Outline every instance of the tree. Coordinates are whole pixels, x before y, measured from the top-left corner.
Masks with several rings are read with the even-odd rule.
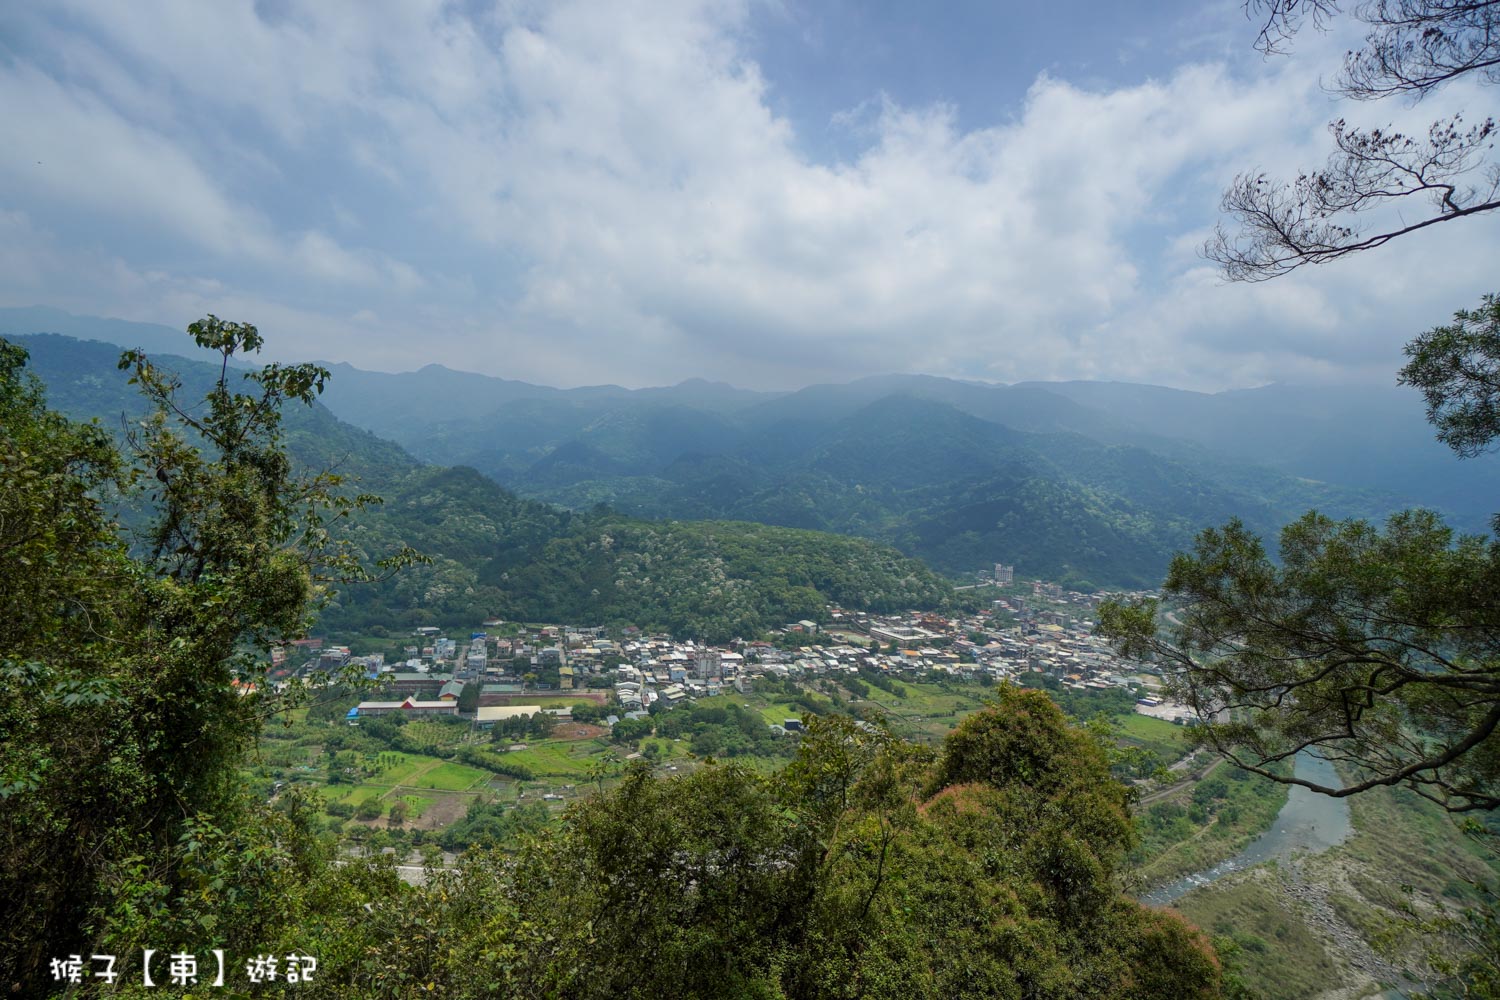
[[[1220,997],[1223,977],[1207,941],[1178,918],[1124,898],[1115,879],[1132,837],[1126,789],[1110,777],[1103,750],[1043,695],[1006,689],[994,705],[967,718],[937,753],[839,717],[812,719],[792,765],[768,776],[731,764],[706,765],[685,776],[656,780],[645,761],[628,764],[618,785],[570,808],[548,837],[526,842],[518,859],[484,856],[469,865],[469,886],[499,885],[495,904],[462,906],[481,925],[448,933],[447,964],[420,978],[446,995],[511,995],[729,997]]]
[[[192,897],[207,857],[230,858],[237,836],[222,833],[251,807],[237,768],[265,718],[284,704],[264,683],[269,646],[304,636],[313,610],[336,580],[364,576],[354,550],[333,537],[334,523],[374,499],[347,495],[337,474],[297,474],[280,443],[280,409],[287,403],[312,404],[329,374],[315,365],[270,365],[240,374],[230,360],[262,346],[256,328],[208,317],[188,328],[195,341],[223,357],[219,375],[197,406],[181,398],[181,381],[133,350],[119,362],[153,406],[151,414],[126,432],[124,455],[98,425],[75,425],[46,410],[41,389],[24,371],[25,351],[0,340],[0,730],[0,900],[4,900],[0,974],[7,984],[39,981],[48,949],[112,939],[124,951],[141,945],[144,913],[155,913],[160,900]],[[139,527],[132,537],[113,521],[116,511]],[[259,830],[278,826],[262,817]]]
[[[1335,149],[1325,166],[1283,183],[1257,171],[1239,175],[1225,193],[1221,209],[1239,224],[1234,232],[1221,225],[1203,251],[1232,280],[1257,281],[1279,276],[1304,265],[1334,260],[1431,226],[1500,208],[1500,166],[1490,158],[1497,123],[1491,118],[1467,125],[1461,114],[1432,122],[1425,135],[1411,135],[1388,128],[1362,129],[1338,120],[1329,125]],[[1365,0],[1354,7],[1352,15],[1370,26],[1362,47],[1349,52],[1332,89],[1346,98],[1363,101],[1403,95],[1417,101],[1455,79],[1470,78],[1487,85],[1500,81],[1500,6],[1490,0]],[[1304,23],[1320,24],[1339,13],[1339,0],[1247,0],[1247,10],[1265,16],[1257,47],[1269,53],[1283,50]],[[1357,216],[1399,207],[1400,211],[1368,230],[1359,226]]]
[[[457,707],[462,714],[471,715],[478,710],[482,686],[478,680],[472,680],[464,684],[459,695]]]
[[[1237,521],[1200,533],[1193,552],[1174,557],[1163,589],[1179,623],[1160,633],[1156,600],[1101,608],[1101,626],[1125,655],[1154,657],[1168,672],[1168,690],[1211,722],[1194,728],[1196,737],[1238,766],[1268,777],[1341,797],[1383,785],[1402,784],[1456,812],[1500,807],[1500,740],[1493,739],[1500,717],[1500,542],[1473,537],[1459,539],[1431,513],[1413,510],[1393,516],[1383,531],[1363,521],[1336,522],[1312,512],[1282,531],[1279,566],[1272,562],[1261,543]],[[1354,777],[1341,789],[1278,772],[1271,766],[1306,748],[1350,767]]]
[[[1500,432],[1500,296],[1485,295],[1480,309],[1456,312],[1453,325],[1437,327],[1415,339],[1404,349],[1409,361],[1401,370],[1401,382],[1420,388],[1426,400],[1428,420],[1438,429],[1438,438],[1462,457],[1472,458],[1486,451]]]
[[[592,702],[579,702],[572,707],[572,716],[575,721],[582,723],[595,723],[605,717],[605,712],[602,707]]]
[[[1209,720],[1197,737],[1241,767],[1333,795],[1348,795],[1383,785],[1404,784],[1455,812],[1499,808],[1500,649],[1500,542],[1458,537],[1429,512],[1408,512],[1392,517],[1383,530],[1361,521],[1335,522],[1311,513],[1282,531],[1279,567],[1238,521],[1200,534],[1194,552],[1174,557],[1164,589],[1166,600],[1183,605],[1172,628],[1159,630],[1156,601],[1102,607],[1101,627],[1123,652],[1159,658],[1171,671],[1169,689]],[[1231,280],[1261,280],[1382,244],[1416,229],[1500,207],[1500,168],[1487,161],[1494,121],[1466,128],[1453,119],[1435,123],[1424,141],[1381,130],[1363,132],[1333,123],[1337,151],[1326,169],[1280,186],[1259,175],[1240,176],[1225,197],[1225,210],[1241,222],[1240,236],[1219,235],[1205,250]],[[1349,53],[1335,87],[1348,97],[1367,101],[1404,93],[1417,99],[1464,75],[1490,85],[1500,77],[1500,4],[1487,0],[1365,0],[1354,11],[1370,28],[1363,47]],[[1496,299],[1490,295],[1481,307],[1412,340],[1399,380],[1422,390],[1437,434],[1461,456],[1477,456],[1500,432],[1500,341]],[[1336,0],[1250,0],[1249,9],[1266,13],[1259,47],[1278,51],[1307,21],[1317,24],[1339,12]],[[1355,777],[1341,790],[1274,771],[1272,766],[1305,748],[1348,764]],[[1347,217],[1414,197],[1431,197],[1436,214],[1364,235],[1347,223]]]
[[[651,735],[654,727],[651,719],[621,719],[612,729],[611,738],[615,743],[630,744]]]

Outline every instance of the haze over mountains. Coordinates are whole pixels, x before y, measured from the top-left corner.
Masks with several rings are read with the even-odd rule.
[[[822,614],[829,603],[874,611],[973,603],[919,562],[870,540],[749,523],[714,521],[676,522],[645,521],[602,510],[576,512],[516,495],[471,469],[417,463],[403,448],[341,420],[319,405],[284,409],[284,443],[295,465],[307,471],[336,470],[349,493],[375,492],[385,500],[337,523],[336,530],[370,563],[408,544],[431,560],[374,583],[339,586],[338,600],[320,613],[320,627],[380,636],[417,625],[467,626],[495,615],[516,620],[630,624],[720,642]],[[145,402],[117,366],[118,346],[53,334],[8,337],[29,351],[28,369],[44,382],[49,406],[75,419],[99,418],[106,428],[117,428],[146,415]],[[183,405],[192,407],[218,378],[220,367],[164,354],[155,359],[179,375]],[[140,523],[138,510],[116,510],[125,526]]]
[[[1001,387],[919,375],[891,375],[782,393],[752,391],[700,380],[636,391],[613,386],[558,389],[433,366],[402,374],[369,372],[338,362],[323,402],[339,418],[400,444],[422,463],[469,466],[518,494],[581,510],[603,503],[625,514],[651,518],[732,519],[858,535],[890,543],[946,572],[964,573],[1007,561],[1024,573],[1099,585],[1154,586],[1171,552],[1187,545],[1197,530],[1236,515],[1267,534],[1312,506],[1336,516],[1379,516],[1408,505],[1433,506],[1464,530],[1482,530],[1500,490],[1500,464],[1484,459],[1461,462],[1434,440],[1417,394],[1397,387],[1269,387],[1214,394],[1109,382],[1026,383]],[[47,331],[179,354],[191,343],[178,330],[35,310],[0,310],[0,333],[15,335]]]

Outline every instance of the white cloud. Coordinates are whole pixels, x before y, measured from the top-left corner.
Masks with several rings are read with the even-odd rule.
[[[992,378],[1110,377],[1214,387],[1283,378],[1378,374],[1399,342],[1487,289],[1496,227],[1484,223],[1266,286],[1221,288],[1193,254],[1226,180],[1245,167],[1285,172],[1321,160],[1333,107],[1317,86],[1345,39],[1312,37],[1294,59],[1241,69],[1192,64],[1126,88],[1089,90],[1057,78],[1036,79],[1014,119],[964,130],[952,106],[905,107],[877,94],[835,124],[867,140],[863,152],[837,164],[808,161],[788,121],[771,112],[767,81],[743,52],[749,7],[732,3],[505,4],[472,16],[444,3],[307,4],[269,21],[250,3],[70,4],[71,35],[40,13],[27,22],[37,50],[0,70],[0,103],[19,145],[0,155],[0,178],[66,254],[78,215],[129,221],[186,250],[151,249],[120,236],[72,252],[101,254],[157,275],[157,310],[261,308],[254,319],[274,337],[273,314],[304,350],[361,363],[413,367],[431,360],[556,383],[657,383],[702,374],[747,384],[788,385],[892,369]],[[1466,90],[1450,97],[1478,108],[1490,95]],[[224,289],[222,302],[195,291],[206,278]],[[1436,110],[1375,111],[1422,119]],[[146,292],[119,301],[140,312]],[[0,210],[24,207],[0,194]]]

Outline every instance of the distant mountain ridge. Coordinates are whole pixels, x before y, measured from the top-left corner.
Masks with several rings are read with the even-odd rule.
[[[341,530],[372,559],[408,543],[434,560],[377,584],[344,587],[337,602],[323,612],[322,628],[361,630],[471,624],[494,615],[520,620],[637,625],[720,642],[805,618],[819,618],[828,602],[873,610],[957,606],[961,597],[921,563],[869,540],[726,521],[647,522],[606,511],[574,512],[511,493],[472,469],[424,465],[398,445],[340,420],[322,405],[286,409],[285,440],[290,455],[305,469],[335,468],[356,492],[376,492],[386,501],[355,516]],[[107,428],[138,418],[146,407],[117,366],[118,346],[53,334],[7,337],[29,351],[28,368],[46,384],[49,406],[78,419],[99,418]],[[197,399],[217,375],[219,367],[161,353],[156,358],[184,378],[184,400]]]
[[[887,542],[955,574],[1009,561],[1024,573],[1089,583],[1149,585],[1158,581],[1169,556],[1202,527],[1235,515],[1268,533],[1312,506],[1336,516],[1381,516],[1405,505],[1436,507],[1465,530],[1483,530],[1500,487],[1500,463],[1456,461],[1433,437],[1415,393],[1378,387],[1310,389],[1280,386],[1213,394],[1126,383],[1068,382],[1001,386],[919,375],[879,376],[779,393],[745,390],[700,379],[639,391],[613,386],[558,389],[430,365],[416,372],[386,375],[337,364],[324,403],[340,418],[394,440],[424,462],[472,467],[517,493],[584,511],[602,502],[631,515],[653,518],[728,518],[859,535]],[[0,331],[17,322],[0,309]],[[100,337],[121,331],[105,322]]]

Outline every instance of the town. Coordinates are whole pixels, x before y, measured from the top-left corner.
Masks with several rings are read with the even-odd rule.
[[[360,701],[345,716],[350,723],[383,715],[463,717],[483,729],[509,718],[546,712],[560,722],[572,720],[572,708],[548,706],[582,697],[616,709],[602,717],[611,728],[622,719],[636,719],[698,699],[751,691],[760,677],[794,681],[874,675],[911,681],[944,677],[979,683],[1019,682],[1040,675],[1074,690],[1127,689],[1139,695],[1139,712],[1180,724],[1194,719],[1190,708],[1161,702],[1159,672],[1149,665],[1123,661],[1093,631],[1093,613],[1099,602],[1118,593],[1078,593],[1039,580],[1019,589],[1010,583],[1009,567],[996,566],[1006,594],[975,615],[951,618],[925,611],[879,616],[829,606],[823,623],[807,620],[789,623],[771,638],[714,646],[664,635],[648,635],[632,625],[616,630],[584,625],[519,625],[491,618],[462,640],[446,636],[436,627],[417,628],[400,662],[388,662],[384,654],[353,656],[349,647],[309,638],[275,654],[275,680],[313,679],[341,668],[357,668],[379,689],[379,697]],[[772,729],[797,731],[801,720],[790,718]]]
[[[298,705],[263,733],[261,755],[247,777],[273,801],[293,793],[305,797],[346,851],[395,855],[401,876],[420,882],[431,864],[453,865],[461,852],[486,845],[509,849],[578,802],[613,786],[634,765],[670,779],[727,761],[765,773],[791,762],[814,718],[846,714],[858,728],[936,747],[970,713],[981,710],[1005,683],[1045,690],[1077,721],[1105,721],[1116,776],[1136,786],[1149,809],[1136,862],[1154,879],[1175,876],[1241,839],[1240,823],[1220,825],[1185,852],[1202,826],[1174,819],[1211,760],[1195,752],[1186,727],[1198,721],[1189,708],[1166,701],[1157,667],[1120,658],[1094,630],[1099,603],[1109,598],[1156,596],[1145,592],[1078,592],[1044,580],[1016,580],[1008,566],[998,565],[972,591],[962,615],[921,609],[881,615],[834,605],[756,637],[717,644],[616,624],[521,623],[491,617],[462,630],[429,626],[380,634],[306,638],[274,651],[269,682]],[[1233,782],[1226,810],[1252,824],[1279,806],[1271,789]]]

